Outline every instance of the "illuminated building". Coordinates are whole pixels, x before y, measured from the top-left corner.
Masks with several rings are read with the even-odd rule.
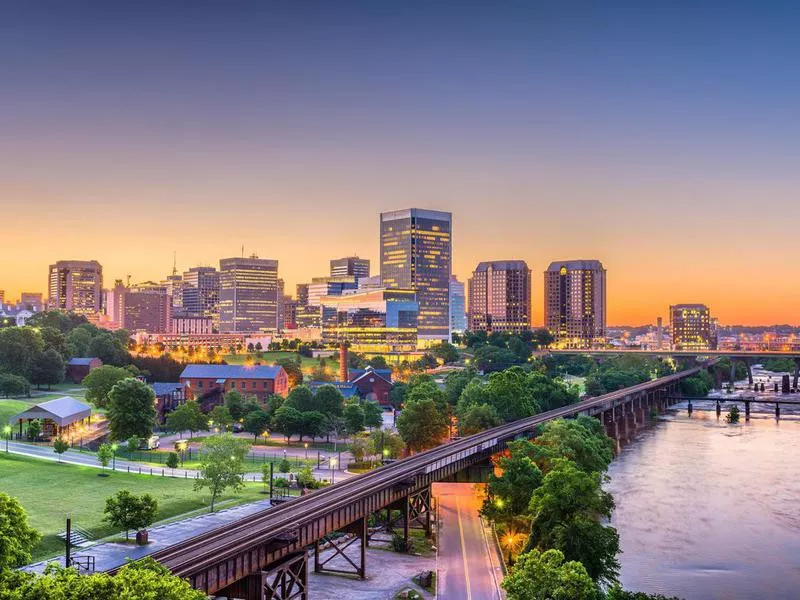
[[[319,329],[321,326],[321,306],[315,306],[298,304],[295,310],[295,321],[298,328],[315,329],[313,328]]]
[[[218,328],[219,320],[220,274],[214,267],[194,267],[183,273],[184,286],[182,292],[183,315],[189,317],[202,317],[211,319],[215,328]]]
[[[702,304],[681,304],[670,306],[670,321],[673,350],[703,350],[714,349],[716,345],[713,340],[712,331],[712,321],[709,308]]]
[[[455,275],[451,275],[449,290],[450,318],[450,326],[451,332],[463,333],[467,328],[465,285],[457,279]]]
[[[507,332],[518,333],[531,328],[531,273],[525,261],[519,260],[502,261],[482,262],[478,264],[469,281],[469,327],[471,331]]]
[[[171,318],[170,333],[177,334],[204,335],[213,334],[213,326],[212,319],[207,317],[194,317],[180,316]]]
[[[186,366],[179,378],[184,387],[186,399],[195,399],[201,402],[205,408],[222,403],[223,397],[226,392],[235,390],[246,396],[252,395],[262,402],[274,393],[285,397],[288,392],[288,377],[283,367],[259,365],[249,366],[210,364],[191,364]]]
[[[149,282],[138,285],[120,289],[115,286],[115,301],[122,316],[121,324],[123,328],[132,333],[139,331],[151,333],[168,333],[171,325],[171,298],[168,294],[167,286]]]
[[[229,258],[220,260],[220,284],[219,303],[220,321],[219,330],[224,333],[241,332],[276,331],[278,327],[278,261],[252,256],[248,258]]]
[[[557,345],[572,348],[584,348],[603,343],[606,336],[606,271],[601,262],[596,260],[573,260],[552,263],[544,274],[544,307],[545,327],[555,336]]]
[[[358,289],[357,277],[350,275],[345,276],[317,277],[312,278],[312,282],[308,284],[307,293],[307,306],[321,306],[320,299],[326,296],[338,295]]]
[[[305,283],[300,284],[296,284],[296,294],[298,306],[307,306],[308,302],[309,284]]]
[[[349,342],[351,350],[356,352],[375,353],[399,353],[416,351],[418,342],[418,317],[419,307],[414,290],[384,289],[366,291],[325,297],[321,299],[322,309],[322,340],[327,343],[337,343]]]
[[[18,309],[28,310],[34,312],[34,313],[41,312],[43,308],[42,293],[26,292],[22,292],[20,301],[17,305]]]
[[[330,260],[330,273],[331,277],[348,276],[354,276],[356,280],[370,276],[370,261],[367,259],[362,259],[356,256],[351,256],[338,259],[334,259]]]
[[[48,308],[86,315],[95,315],[101,312],[102,306],[102,267],[96,260],[90,261],[60,261],[49,267]]]
[[[419,341],[421,345],[450,338],[449,286],[452,267],[452,213],[412,208],[380,214],[380,252],[382,285],[390,289],[415,290],[419,305]]]

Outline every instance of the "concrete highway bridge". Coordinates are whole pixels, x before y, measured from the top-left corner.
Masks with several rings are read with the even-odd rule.
[[[307,576],[310,548],[315,570],[325,572],[328,561],[320,558],[320,546],[338,532],[341,543],[331,545],[335,554],[346,558],[352,576],[364,578],[366,574],[366,553],[371,529],[367,526],[371,515],[409,540],[409,528],[417,525],[430,533],[432,518],[431,485],[436,481],[483,481],[491,468],[491,456],[506,449],[508,442],[520,437],[532,437],[537,426],[554,419],[588,415],[600,419],[609,435],[619,440],[629,437],[636,428],[644,424],[651,411],[662,411],[679,400],[679,382],[710,366],[703,364],[684,371],[494,428],[475,435],[456,440],[247,517],[150,555],[177,575],[189,579],[192,586],[213,596],[249,600],[307,600],[309,592]],[[353,552],[344,555],[343,547],[360,545],[360,558],[352,558]],[[393,511],[399,511],[400,518],[391,523]]]
[[[540,355],[552,354],[557,355],[584,355],[597,358],[630,355],[635,355],[653,357],[662,357],[683,358],[701,360],[716,358],[729,358],[731,362],[731,381],[734,381],[735,364],[740,362],[746,365],[749,383],[753,385],[753,378],[751,366],[756,363],[759,358],[789,358],[794,360],[795,366],[793,377],[793,388],[797,389],[800,382],[800,351],[756,351],[712,350],[695,351],[683,350],[620,350],[616,349],[600,350],[574,349],[553,349],[540,352]],[[718,369],[712,369],[717,389],[722,388],[721,378],[722,372]]]

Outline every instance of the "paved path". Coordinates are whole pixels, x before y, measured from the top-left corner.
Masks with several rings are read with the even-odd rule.
[[[481,500],[475,492],[472,484],[448,483],[436,483],[432,489],[437,501],[440,526],[438,534],[437,581],[437,598],[447,600],[501,600],[498,582],[497,564],[491,558],[497,555],[489,545],[479,515]]]
[[[214,513],[208,513],[148,529],[150,543],[145,546],[138,546],[134,544],[103,542],[86,547],[73,549],[73,555],[85,556],[90,555],[95,557],[95,569],[98,571],[111,569],[125,564],[128,559],[138,559],[181,541],[212,530],[270,507],[269,500],[262,500],[218,511]],[[26,566],[24,570],[34,572],[42,572],[47,564],[54,562],[64,565],[64,556]]]

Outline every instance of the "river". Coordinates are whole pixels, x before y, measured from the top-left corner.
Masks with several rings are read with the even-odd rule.
[[[626,589],[677,596],[690,600],[800,599],[800,417],[798,408],[782,407],[784,418],[777,422],[766,404],[745,424],[743,406],[741,424],[729,425],[715,414],[713,402],[695,402],[693,416],[688,416],[685,404],[675,406],[623,448],[609,469],[610,482],[604,487],[613,494],[617,505],[611,522],[619,530],[622,551],[620,581]]]

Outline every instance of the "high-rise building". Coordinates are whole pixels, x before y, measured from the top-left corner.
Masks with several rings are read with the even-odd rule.
[[[449,291],[450,303],[450,326],[451,332],[462,333],[467,330],[466,300],[464,283],[459,281],[455,275],[451,275]]]
[[[339,295],[358,288],[357,278],[354,276],[339,276],[335,277],[316,277],[312,278],[312,282],[308,284],[307,305],[312,306],[320,306],[320,298],[327,296]]]
[[[4,290],[0,290],[0,307],[2,307],[4,305],[5,301],[5,292]]]
[[[184,286],[182,292],[183,315],[190,317],[202,317],[212,319],[213,326],[218,328],[219,320],[220,274],[214,267],[194,267],[184,272],[183,277]]]
[[[681,304],[670,306],[670,322],[673,350],[705,350],[712,349],[715,345],[712,340],[712,321],[709,308],[703,304]]]
[[[125,288],[119,295],[115,294],[115,301],[119,303],[119,309],[122,313],[122,327],[132,333],[139,331],[150,333],[169,333],[171,326],[171,298],[166,285],[152,282],[147,282]]]
[[[351,256],[338,259],[334,259],[330,260],[330,273],[331,277],[348,276],[352,276],[358,279],[370,276],[370,261],[367,259],[362,259],[356,256]]]
[[[380,217],[380,239],[381,279],[384,286],[390,289],[414,290],[419,304],[419,341],[421,345],[450,338],[449,282],[452,269],[452,214],[445,212],[412,208],[404,210],[382,213]]]
[[[282,300],[283,318],[282,329],[297,329],[297,311],[298,305],[296,300],[289,295],[284,295]]]
[[[524,260],[508,260],[504,261],[480,262],[469,280],[469,330],[474,331],[490,331],[518,333],[531,328],[531,271]]]
[[[544,301],[545,327],[555,336],[557,345],[573,348],[585,348],[603,342],[606,335],[606,271],[601,262],[597,260],[572,260],[552,263],[544,274]]]
[[[296,293],[298,306],[308,306],[309,286],[311,284],[305,283],[296,284]]]
[[[278,261],[252,256],[248,258],[229,258],[220,260],[220,291],[219,295],[220,329],[221,333],[272,331],[278,331]]]
[[[79,261],[67,260],[58,262],[49,266],[49,275],[48,290],[49,294],[48,305],[50,309],[72,312],[85,315],[95,315],[101,312],[102,306],[102,268],[98,261]]]
[[[32,312],[41,312],[43,308],[43,302],[42,293],[36,292],[22,292],[18,308],[31,311]],[[0,298],[0,304],[2,304],[2,300]]]
[[[179,317],[184,315],[183,292],[186,286],[186,283],[181,275],[174,271],[174,272],[165,279],[164,284],[172,306],[172,313],[173,317]]]

